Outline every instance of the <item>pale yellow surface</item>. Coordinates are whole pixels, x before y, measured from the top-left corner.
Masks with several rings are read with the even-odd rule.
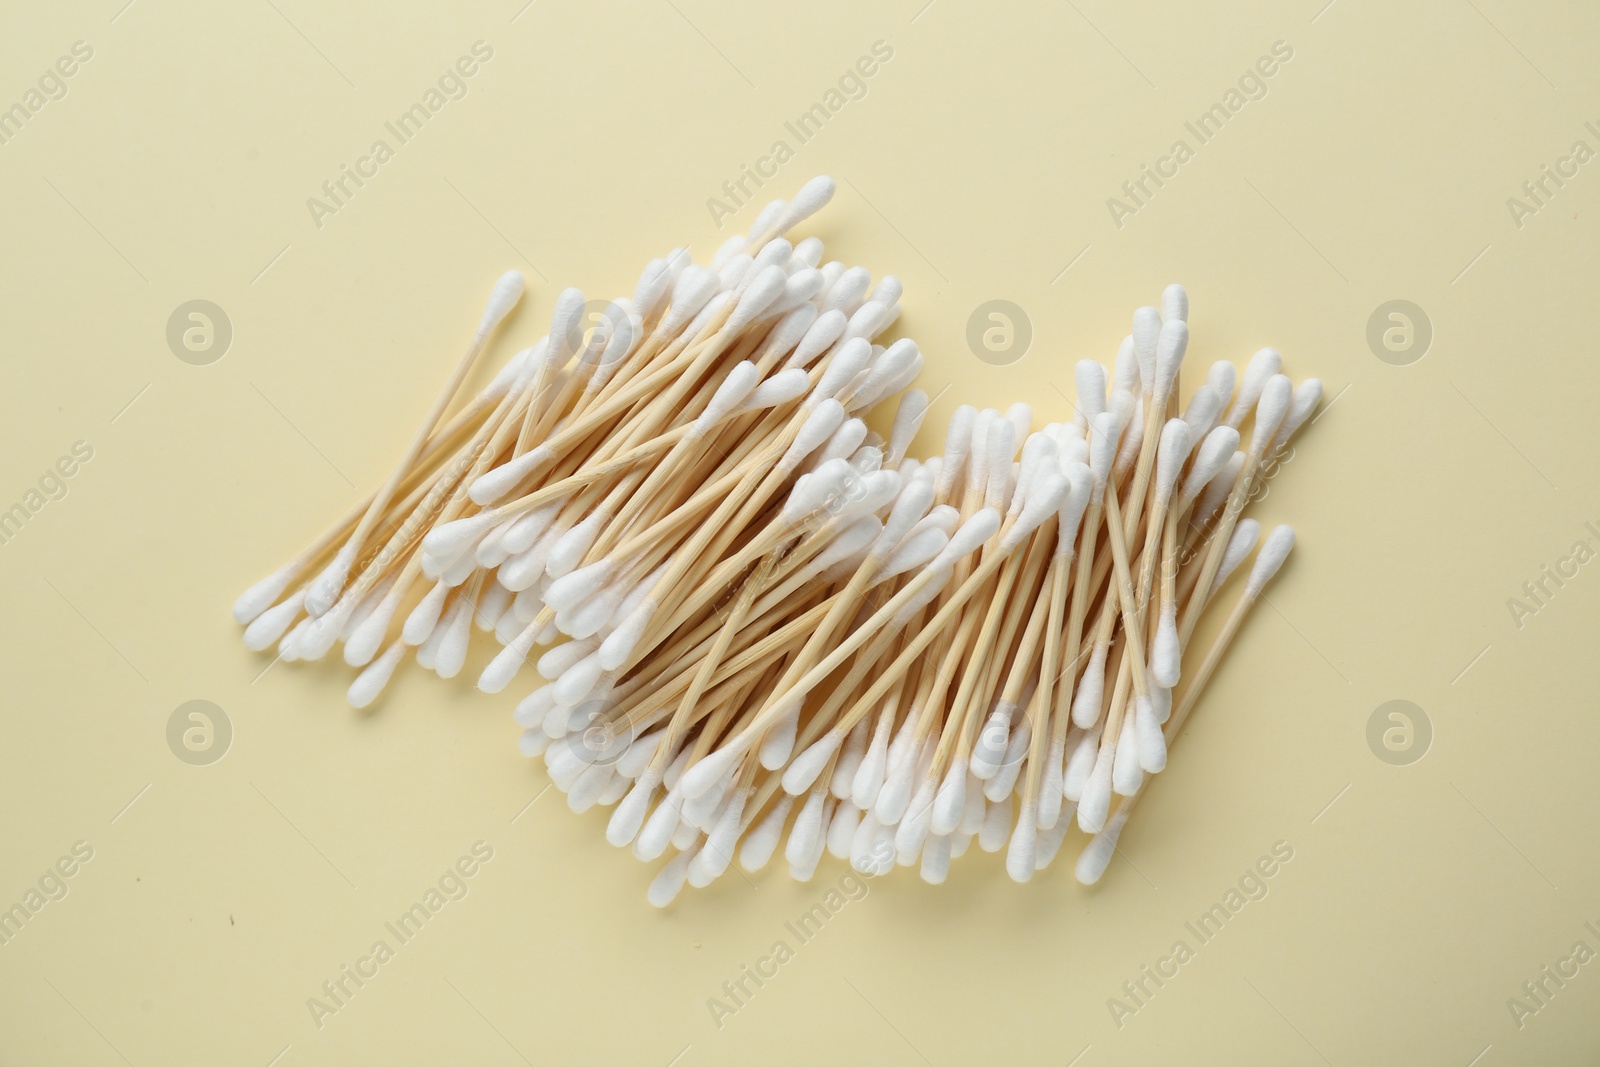
[[[1204,1064],[1592,1064],[1600,963],[1589,963],[1519,1028],[1506,1002],[1581,942],[1600,952],[1595,702],[1600,564],[1586,566],[1518,629],[1506,601],[1600,525],[1594,425],[1597,161],[1517,225],[1505,201],[1600,126],[1594,5],[1540,2],[1121,4],[829,3],[798,15],[706,1],[319,4],[304,0],[9,5],[0,17],[0,106],[10,106],[80,39],[94,55],[0,152],[5,373],[0,508],[19,502],[78,440],[94,455],[0,552],[6,737],[0,769],[0,907],[17,902],[80,840],[94,855],[0,952],[0,1062],[7,1064],[875,1063]],[[731,874],[661,914],[644,903],[650,870],[602,841],[604,812],[575,816],[515,746],[514,689],[490,698],[469,685],[492,647],[483,638],[453,683],[408,669],[371,715],[344,706],[344,665],[276,666],[242,648],[228,605],[382,477],[456,356],[497,273],[520,266],[533,286],[493,358],[538,337],[560,285],[607,297],[630,289],[644,260],[687,241],[703,259],[756,208],[715,227],[705,201],[782,138],[795,150],[762,199],[831,172],[839,196],[810,227],[836,256],[906,280],[902,330],[922,343],[936,405],[922,449],[956,405],[1032,401],[1040,420],[1065,417],[1074,359],[1111,356],[1134,307],[1181,279],[1193,297],[1191,366],[1276,345],[1294,377],[1321,376],[1332,400],[1254,513],[1298,527],[1301,546],[1236,646],[1094,891],[1072,880],[1076,833],[1056,866],[1024,888],[975,849],[936,890],[903,871],[875,882],[805,945],[785,928],[846,872],[827,859],[812,884]],[[468,887],[319,1029],[306,1004],[480,839],[494,850]],[[307,205],[478,41],[494,54],[427,126],[319,228]],[[966,349],[966,317],[992,297],[1026,308],[1036,337],[1020,363],[992,369]],[[235,335],[224,359],[204,367],[175,359],[163,334],[174,307],[199,297],[225,308]],[[1392,367],[1367,348],[1367,316],[1391,298],[1424,307],[1436,336],[1421,362]],[[1426,759],[1391,767],[1367,748],[1367,718],[1391,698],[1423,707],[1435,731]],[[167,718],[192,698],[222,706],[235,732],[225,759],[191,767],[167,748]],[[1280,40],[1294,55],[1208,145],[1183,129]],[[1294,859],[1207,945],[1185,930],[1280,840]],[[880,39],[894,55],[809,144],[784,130]],[[1182,136],[1195,157],[1118,229],[1105,201]],[[781,939],[795,956],[719,1029],[706,1002]],[[1195,956],[1118,1028],[1107,1001],[1182,938]]]

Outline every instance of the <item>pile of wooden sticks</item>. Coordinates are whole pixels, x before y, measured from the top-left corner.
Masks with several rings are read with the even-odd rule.
[[[955,410],[939,457],[907,457],[929,405],[913,382],[923,361],[914,342],[873,343],[899,317],[900,282],[823,258],[822,242],[784,237],[831,198],[834,182],[820,177],[767,209],[701,267],[681,248],[647,265],[632,296],[593,306],[572,288],[559,295],[548,334],[446,420],[456,393],[524,288],[519,274],[502,277],[466,352],[386,482],[291,561],[244,593],[233,608],[249,647],[292,660],[318,660],[342,643],[354,707],[371,705],[407,656],[446,678],[464,667],[474,624],[502,644],[477,684],[501,692],[529,667],[541,680],[515,709],[524,754],[540,757],[575,811],[615,804],[605,836],[648,862],[672,853],[649,887],[657,906],[739,864],[751,872],[768,865],[781,840],[792,875],[808,880],[826,849],[867,874],[915,864],[935,884],[974,838],[1022,882],[1052,861],[1073,821],[1092,838],[1077,863],[1080,881],[1098,881],[1147,778],[1165,768],[1168,748],[1252,604],[1293,547],[1288,526],[1270,532],[1214,643],[1196,656],[1188,648],[1199,619],[1259,540],[1260,524],[1241,515],[1276,456],[1321,400],[1315,378],[1292,387],[1273,349],[1259,351],[1242,374],[1218,361],[1179,413],[1177,380],[1188,342],[1186,294],[1171,285],[1157,307],[1140,307],[1111,369],[1080,361],[1074,418],[1034,430],[1031,409]],[[867,427],[872,408],[899,395],[886,440]]]

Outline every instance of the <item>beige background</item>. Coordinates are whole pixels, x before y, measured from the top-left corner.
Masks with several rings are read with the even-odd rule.
[[[1600,123],[1600,12],[1589,4],[1459,0],[1218,5],[826,3],[799,15],[704,1],[319,4],[306,0],[10,3],[0,17],[0,106],[10,106],[79,39],[94,55],[0,152],[4,353],[0,508],[18,502],[77,440],[95,454],[0,552],[6,735],[0,773],[0,905],[10,906],[79,840],[95,855],[0,953],[0,1061],[8,1064],[683,1063],[966,1063],[986,1054],[1036,1064],[1571,1064],[1595,1062],[1600,963],[1590,963],[1519,1030],[1506,1001],[1581,940],[1600,951],[1595,708],[1600,565],[1584,568],[1518,629],[1506,601],[1600,522],[1594,419],[1597,162],[1517,227],[1505,201]],[[629,289],[643,261],[685,241],[703,258],[755,208],[716,229],[705,201],[782,137],[797,151],[762,199],[834,173],[840,195],[811,227],[838,257],[905,278],[903,330],[923,344],[938,425],[958,403],[1034,402],[1041,420],[1065,414],[1073,360],[1111,355],[1133,309],[1179,278],[1193,294],[1194,364],[1277,345],[1294,376],[1320,375],[1331,399],[1255,513],[1298,526],[1301,548],[1252,620],[1095,891],[1072,881],[1070,857],[1024,888],[976,851],[936,890],[903,872],[874,882],[719,1030],[706,1005],[845,872],[828,859],[811,885],[732,874],[659,914],[642,899],[650,872],[601,840],[604,812],[575,816],[515,747],[514,690],[491,698],[409,669],[370,716],[343,706],[344,666],[275,666],[243,649],[227,606],[385,472],[463,341],[494,276],[517,265],[533,283],[495,358],[536,338],[561,284],[606,297]],[[454,901],[319,1030],[305,1003],[479,839],[495,853]],[[319,229],[305,204],[479,39],[494,55],[428,126]],[[1295,851],[1269,888],[1119,1029],[1106,1005],[1279,840]],[[1119,230],[1105,204],[1279,40],[1294,54],[1231,123]],[[992,297],[1019,303],[1036,331],[1025,359],[992,369],[966,349],[966,317]],[[164,739],[169,715],[191,698],[216,702],[233,724],[231,750],[209,767],[180,763]],[[1420,304],[1436,334],[1421,362],[1392,367],[1367,348],[1367,317],[1392,298]],[[166,347],[168,315],[196,297],[225,308],[235,336],[220,362],[192,367]],[[1392,698],[1423,708],[1435,735],[1421,762],[1391,767],[1368,750],[1367,719]],[[783,130],[879,39],[894,56],[808,145]]]

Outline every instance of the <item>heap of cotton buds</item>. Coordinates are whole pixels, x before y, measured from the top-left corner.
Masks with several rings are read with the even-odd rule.
[[[943,455],[920,462],[905,455],[929,404],[911,385],[923,362],[914,342],[873,343],[899,316],[900,282],[823,259],[817,238],[791,243],[783,236],[829,201],[834,182],[818,177],[699,267],[682,248],[648,264],[631,299],[617,298],[588,330],[582,292],[560,293],[547,337],[512,358],[484,391],[442,422],[457,389],[524,288],[515,271],[500,280],[465,355],[386,483],[302,553],[241,596],[233,611],[251,648],[312,661],[342,643],[345,662],[361,669],[347,695],[356,708],[375,701],[407,654],[445,678],[463,669],[474,621],[503,645],[477,682],[488,693],[506,689],[530,663],[543,681],[515,707],[524,755],[540,757],[575,811],[614,804],[606,839],[649,862],[675,851],[649,887],[658,907],[722,875],[734,859],[751,872],[768,864],[781,841],[793,877],[809,880],[825,849],[868,874],[914,864],[935,884],[975,837],[1021,882],[1053,860],[1073,819],[1092,838],[1077,864],[1080,881],[1098,881],[1137,799],[1254,601],[1293,547],[1288,526],[1267,536],[1243,594],[1173,704],[1197,620],[1257,541],[1260,525],[1240,516],[1277,454],[1321,400],[1315,378],[1292,388],[1271,348],[1255,354],[1241,378],[1219,361],[1179,416],[1176,383],[1188,342],[1186,294],[1177,285],[1136,315],[1110,375],[1091,359],[1078,364],[1076,418],[1034,431],[1031,409],[954,412]],[[865,416],[901,393],[887,441],[868,431]]]

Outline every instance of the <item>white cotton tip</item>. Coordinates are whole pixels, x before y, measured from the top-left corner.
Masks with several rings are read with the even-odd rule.
[[[951,838],[947,836],[929,836],[921,853],[919,873],[924,882],[931,885],[941,885],[947,880],[950,867],[952,848]]]
[[[1152,700],[1148,698],[1139,698],[1133,709],[1133,732],[1135,743],[1137,765],[1144,773],[1155,774],[1164,770],[1167,762],[1167,747],[1161,724],[1160,717],[1156,714]]]
[[[1295,545],[1295,532],[1291,526],[1279,525],[1271,531],[1263,544],[1252,568],[1247,584],[1250,595],[1255,596],[1273,579]]]
[[[1138,790],[1144,779],[1144,772],[1140,764],[1138,739],[1135,726],[1137,715],[1135,707],[1131,704],[1125,711],[1115,748],[1112,777],[1113,790],[1120,795],[1130,795]]]
[[[1321,381],[1312,377],[1302,382],[1294,390],[1290,406],[1274,439],[1270,451],[1275,452],[1282,447],[1305,422],[1316,409],[1320,402],[1323,390]]]
[[[445,602],[450,590],[444,582],[437,582],[421,599],[407,616],[402,628],[402,639],[406,644],[414,646],[422,644],[433,631],[438,622]]]
[[[725,805],[709,833],[699,858],[704,864],[701,874],[708,881],[721,875],[733,860],[741,828],[743,811],[749,798],[749,790],[741,790],[734,793]]]
[[[1003,760],[995,775],[984,786],[985,796],[992,801],[999,801],[1011,793],[1017,781],[1026,758],[1032,733],[1031,723],[1024,719],[1011,734]]]
[[[830,288],[823,298],[822,307],[824,312],[839,310],[849,317],[860,307],[871,284],[871,274],[865,267],[857,266],[847,269]]]
[[[792,864],[798,865],[809,859],[812,852],[819,845],[823,829],[824,804],[827,796],[824,792],[818,791],[809,794],[796,819],[785,846],[785,858]]]
[[[691,262],[675,279],[668,308],[661,325],[662,331],[669,334],[677,334],[710,302],[720,289],[720,279],[716,273]]]
[[[775,237],[754,251],[751,275],[753,276],[771,266],[784,267],[787,275],[787,265],[792,255],[793,247],[789,241],[780,237]],[[781,209],[774,202],[765,209],[775,212],[772,217],[776,218]]]
[[[441,678],[453,678],[461,672],[461,668],[467,661],[467,644],[472,638],[472,601],[463,596],[450,615],[450,621],[445,626],[445,635],[438,645],[438,652],[434,658],[434,671]]]
[[[1051,830],[1059,820],[1064,798],[1064,764],[1067,738],[1052,739],[1046,758],[1046,765],[1042,776],[1037,811],[1037,822],[1040,829]]]
[[[1236,451],[1206,485],[1192,513],[1194,520],[1199,521],[1209,517],[1220,508],[1231,492],[1242,472],[1246,456],[1243,451]]]
[[[843,742],[843,735],[831,730],[795,757],[783,773],[782,784],[785,791],[794,795],[798,795],[810,789],[824,768]],[[798,719],[797,709],[794,715],[796,723]],[[792,736],[789,745],[792,750]]]
[[[1012,425],[998,417],[990,420],[983,444],[985,456],[983,464],[986,474],[985,501],[986,505],[1004,510],[1011,499],[1012,492],[1012,460],[1015,442]]]
[[[282,601],[253,614],[243,634],[244,645],[252,651],[263,651],[279,641],[288,629],[301,614],[306,591],[302,589]]]
[[[989,426],[999,417],[998,412],[987,408],[978,412],[977,416],[973,423],[971,440],[969,444],[968,462],[964,489],[968,493],[982,493],[986,488],[988,481],[989,458],[987,444]]]
[[[577,707],[599,686],[603,672],[597,653],[591,653],[565,672],[552,685],[557,703],[567,707]]]
[[[1228,425],[1238,428],[1256,405],[1268,380],[1279,373],[1281,366],[1281,356],[1275,349],[1268,347],[1259,350],[1251,359],[1238,383],[1238,391],[1224,421]]]
[[[594,596],[573,607],[558,611],[555,620],[556,629],[570,637],[579,639],[593,637],[608,625],[616,613],[625,590],[620,588],[606,588]]]
[[[686,851],[678,854],[662,868],[651,882],[647,891],[647,901],[656,908],[665,908],[673,902],[682,890],[687,879],[688,868],[693,858],[693,854]]]
[[[871,550],[875,556],[884,556],[891,554],[925,518],[933,505],[934,491],[930,481],[913,477],[902,485],[887,518],[883,521],[880,534]]]
[[[828,397],[836,397],[843,403],[849,398],[839,395],[852,380],[867,367],[872,358],[872,345],[866,338],[855,337],[842,342],[834,351],[823,370],[813,391],[811,401],[813,405]]]
[[[1063,795],[1068,801],[1076,802],[1080,800],[1097,765],[1101,731],[1099,727],[1078,733],[1070,748],[1063,774]]]
[[[787,404],[804,396],[811,388],[810,378],[807,372],[798,368],[790,368],[781,371],[758,384],[746,397],[733,413],[739,415]]]
[[[478,505],[485,506],[495,503],[519,485],[529,474],[555,457],[553,453],[541,446],[513,458],[507,462],[486,472],[474,480],[468,491],[469,498]]]
[[[1233,362],[1226,360],[1218,360],[1212,364],[1207,373],[1206,384],[1216,392],[1222,403],[1226,405],[1232,397],[1237,375]]]
[[[787,526],[792,526],[841,497],[848,486],[858,477],[843,457],[835,457],[825,461],[796,481],[780,513],[780,521]]]
[[[318,617],[326,613],[338,599],[354,562],[357,549],[355,545],[347,542],[327,565],[309,585],[304,607],[309,615]]]
[[[893,841],[895,829],[880,822],[873,811],[869,810],[864,812],[856,825],[856,831],[852,840],[849,858],[850,866],[859,873],[874,876],[880,876],[891,872],[895,863],[895,850]]]
[[[554,304],[548,335],[547,364],[551,369],[559,369],[565,366],[581,343],[583,327],[582,321],[586,300],[581,290],[569,287],[559,294]]]
[[[603,590],[615,576],[616,564],[612,559],[604,559],[579,569],[569,571],[551,582],[543,594],[543,600],[550,608],[560,611],[574,607]]]
[[[1155,384],[1157,395],[1166,395],[1174,385],[1187,350],[1189,335],[1187,324],[1181,319],[1170,319],[1161,325],[1156,351]]]
[[[241,625],[249,624],[276,602],[294,576],[295,571],[289,567],[284,567],[261,579],[244,591],[236,600],[232,609],[233,618]]]
[[[780,839],[793,803],[793,797],[786,793],[779,793],[770,811],[748,831],[743,840],[739,851],[738,860],[741,867],[751,873],[764,869],[772,856]]]
[[[641,273],[634,290],[632,302],[637,314],[647,320],[656,312],[671,286],[674,277],[667,259],[657,258],[649,261]]]
[[[854,805],[865,810],[872,809],[883,786],[888,754],[888,728],[884,725],[875,730],[871,740],[852,778],[849,798]]]
[[[953,758],[944,778],[936,792],[929,824],[929,832],[938,835],[945,835],[954,832],[960,825],[967,798],[967,761],[958,754]]]
[[[409,651],[409,647],[400,642],[395,642],[357,676],[347,690],[347,701],[353,708],[364,709],[373,703],[387,685],[405,654]]]
[[[1140,393],[1140,363],[1135,353],[1135,344],[1132,336],[1125,336],[1120,343],[1117,353],[1114,358],[1111,379],[1111,393],[1126,392],[1132,394]]]
[[[1149,666],[1151,678],[1159,685],[1169,689],[1177,684],[1181,673],[1181,649],[1176,622],[1175,605],[1167,604],[1161,613],[1156,634],[1150,649]]]
[[[796,705],[787,710],[763,735],[758,750],[758,761],[764,769],[775,770],[785,765],[793,753],[798,728],[800,707]]]
[[[1012,806],[1008,797],[1004,802],[988,804],[977,838],[980,848],[987,853],[997,853],[1005,847],[1010,835],[1012,821]]]
[[[630,779],[622,775],[620,771],[616,771],[610,778],[608,783],[599,796],[597,802],[599,806],[610,807],[618,803],[631,788],[633,783]]]
[[[823,175],[813,178],[804,184],[778,218],[773,227],[775,233],[781,235],[819,211],[831,200],[837,188],[836,183],[831,177]]]
[[[700,831],[698,827],[685,820],[680,822],[673,833],[670,843],[675,849],[686,850],[692,847],[698,839]]]
[[[529,635],[526,630],[494,657],[481,674],[477,684],[481,692],[496,693],[503,691],[526,662],[526,657],[536,635]]]
[[[845,338],[872,340],[887,327],[891,315],[898,314],[896,310],[871,301],[862,304],[851,316],[845,331]]]
[[[1245,518],[1238,521],[1224,553],[1211,588],[1213,593],[1222,586],[1253,549],[1260,535],[1260,523],[1252,518]]]
[[[1086,421],[1092,419],[1106,410],[1106,369],[1097,361],[1088,359],[1078,361],[1075,367],[1075,378],[1077,397],[1076,408]]]
[[[490,508],[475,515],[437,525],[424,536],[422,546],[425,553],[440,560],[453,562],[473,548],[479,540],[493,529],[503,518],[496,509]]]
[[[524,729],[539,728],[554,706],[553,694],[548,686],[541,686],[522,699],[513,710],[513,720]]]
[[[1212,429],[1197,449],[1187,477],[1179,495],[1180,504],[1193,500],[1223,469],[1236,452],[1240,437],[1238,430],[1223,424]]]
[[[787,273],[779,266],[770,266],[761,270],[745,288],[726,324],[725,329],[730,335],[735,335],[759,317],[784,293],[788,278]]]
[[[837,800],[850,800],[852,793],[852,786],[855,774],[866,753],[870,723],[864,716],[848,734],[844,745],[830,775],[829,790]]]
[[[914,761],[906,759],[896,764],[891,754],[885,779],[873,806],[874,816],[885,825],[892,826],[898,823],[903,816],[909,804],[914,783],[915,772]]]
[[[636,857],[647,862],[661,856],[670,844],[681,822],[682,800],[675,792],[669,792],[646,818],[634,841],[633,850]]]
[[[582,563],[589,550],[604,529],[611,516],[598,510],[591,513],[556,539],[546,558],[545,571],[553,578],[560,578],[570,573]]]
[[[1024,799],[1007,848],[1006,867],[1008,876],[1017,883],[1025,883],[1031,880],[1036,870],[1038,835],[1037,807],[1033,801]]]
[[[1168,421],[1163,428],[1158,447],[1156,466],[1156,491],[1159,499],[1166,501],[1171,499],[1175,482],[1190,452],[1190,427],[1182,418],[1175,418]]]
[[[596,764],[588,767],[581,773],[568,792],[567,799],[569,810],[580,814],[595,806],[615,776],[614,768],[609,765]]]
[[[848,322],[848,316],[842,311],[835,309],[820,314],[795,346],[793,352],[786,361],[785,368],[807,369],[822,354],[832,348],[843,334]]]
[[[903,338],[896,341],[868,365],[861,384],[852,389],[848,403],[853,410],[869,407],[898,387],[908,368],[921,365],[921,358],[916,342]]]
[[[845,409],[836,399],[828,398],[822,400],[813,407],[797,432],[792,443],[778,464],[780,470],[793,471],[810,455],[829,441],[843,424],[846,418]]]
[[[754,258],[747,253],[740,253],[730,257],[720,266],[714,268],[717,272],[720,289],[727,293],[743,292],[744,287],[743,283],[751,277]]]
[[[1108,650],[1104,643],[1096,642],[1074,694],[1072,706],[1072,722],[1081,729],[1088,730],[1100,720],[1103,699],[1106,661]]]
[[[479,336],[485,336],[494,330],[516,305],[525,291],[526,285],[523,275],[518,270],[510,270],[503,274],[496,283],[483,313],[478,329]]]
[[[1077,811],[1079,829],[1087,833],[1098,833],[1103,826],[1109,810],[1113,783],[1113,751],[1116,745],[1100,745],[1093,767],[1086,781]]]
[[[1153,677],[1149,677],[1150,689],[1149,699],[1157,723],[1165,724],[1170,717],[1172,706],[1172,689],[1161,685]]]
[[[940,499],[948,499],[967,460],[978,415],[977,409],[970,405],[960,405],[952,415],[947,426],[944,451],[940,463],[939,477],[935,484],[936,494]]]
[[[1040,826],[1036,849],[1036,871],[1042,871],[1049,867],[1058,853],[1061,844],[1073,820],[1073,812],[1068,812],[1049,827]]]
[[[1010,736],[1011,718],[1016,705],[1000,700],[981,729],[974,743],[968,767],[975,778],[984,781],[992,778],[1005,758]]]
[[[1265,451],[1270,442],[1275,438],[1287,414],[1293,398],[1293,385],[1286,376],[1279,374],[1269,379],[1264,388],[1256,409],[1251,441],[1251,451]]]
[[[770,366],[772,360],[793,352],[811,331],[820,316],[818,309],[811,303],[803,303],[785,312],[782,318],[771,328],[756,360],[760,364]],[[782,369],[802,369],[786,362]],[[796,278],[791,277],[791,286]],[[808,272],[814,276],[818,272]]]
[[[988,804],[984,793],[989,784],[972,777],[969,770],[969,779],[966,790],[966,801],[957,832],[964,834],[975,834],[979,832],[986,817]]]
[[[608,671],[618,670],[627,662],[644,636],[655,613],[656,605],[648,600],[626,616],[616,628],[602,640],[599,650],[601,666]]]
[[[1002,540],[1002,549],[1008,551],[1017,546],[1046,520],[1058,512],[1070,488],[1069,480],[1057,469],[1046,469],[1039,472],[1030,486],[1025,487],[1026,495],[1023,507],[1014,520]]]
[[[469,550],[434,574],[429,574],[424,566],[424,576],[445,581],[449,586],[456,587],[462,585],[478,568],[474,552]]]
[[[1172,283],[1165,288],[1162,295],[1161,314],[1164,320],[1187,321],[1189,305],[1188,295],[1184,287],[1177,283]]]
[[[549,528],[565,505],[565,501],[557,501],[524,513],[517,518],[502,536],[502,547],[512,556],[519,555],[531,548]]]
[[[709,753],[683,773],[677,784],[677,791],[688,801],[702,796],[728,778],[743,756],[743,748],[723,747]]]
[[[503,365],[480,395],[485,401],[498,401],[506,395],[522,380],[529,367],[534,349],[529,348],[517,352]]]
[[[1080,855],[1075,867],[1075,877],[1082,885],[1095,885],[1103,875],[1116,848],[1118,837],[1132,809],[1125,803],[1102,831],[1096,834]]]
[[[814,469],[827,463],[831,460],[842,460],[854,467],[853,460],[858,454],[869,433],[864,421],[859,418],[847,418],[821,449],[810,458],[810,467]]]
[[[529,729],[522,732],[518,740],[519,753],[526,758],[532,759],[543,755],[549,746],[550,740],[541,730]],[[418,655],[420,663],[421,654],[420,649]]]
[[[444,636],[444,628],[436,626],[434,630],[424,642],[416,648],[416,660],[419,666],[426,670],[432,671],[434,668],[437,649]]]
[[[1115,411],[1107,411],[1096,416],[1091,420],[1090,453],[1089,467],[1094,480],[1094,491],[1097,498],[1103,493],[1117,452],[1117,448],[1122,426]]]
[[[929,565],[931,569],[940,570],[949,568],[962,558],[979,548],[999,531],[1001,522],[1000,513],[993,508],[985,507],[976,512],[952,534],[948,543]]]
[[[836,808],[827,830],[826,841],[827,852],[835,858],[848,861],[851,853],[851,846],[863,812],[851,804],[838,804]]]
[[[921,776],[897,827],[894,841],[897,854],[904,855],[917,853],[929,832],[938,785],[931,777]]]
[[[383,645],[392,617],[398,606],[398,600],[386,595],[381,602],[356,626],[345,642],[344,653],[345,662],[351,666],[362,666],[368,663]]]
[[[825,248],[823,241],[819,237],[812,236],[804,239],[794,246],[791,261],[791,265],[799,264],[807,268],[816,268],[821,263]]]
[[[897,465],[902,461],[912,441],[920,429],[929,407],[929,398],[927,393],[919,389],[913,389],[903,395],[897,408],[887,445],[888,462]]]
[[[738,407],[762,379],[762,370],[747,360],[741,363],[736,363],[706,404],[706,408],[694,422],[694,433],[701,435],[706,434],[731,411]],[[810,379],[806,379],[806,384],[810,384]]]
[[[1142,306],[1134,312],[1132,323],[1132,340],[1143,389],[1147,391],[1154,388],[1157,378],[1157,346],[1163,325],[1159,311],[1152,306]]]
[[[547,680],[554,680],[591,653],[597,647],[597,643],[592,641],[571,641],[556,646],[539,657],[536,666],[538,673]]]
[[[295,652],[298,659],[306,661],[317,661],[326,656],[338,639],[355,606],[350,598],[342,598],[322,616],[309,620],[310,624],[296,639]]]
[[[1191,441],[1196,442],[1203,439],[1216,424],[1224,402],[1222,397],[1208,384],[1201,384],[1195,391],[1185,409],[1182,417],[1189,426],[1191,433]]]

